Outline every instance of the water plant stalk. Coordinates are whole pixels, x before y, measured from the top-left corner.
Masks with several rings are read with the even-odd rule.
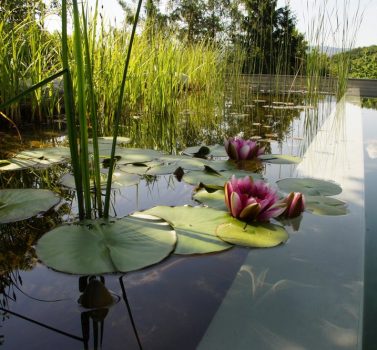
[[[62,0],[62,61],[63,67],[66,73],[63,78],[64,80],[64,94],[65,112],[67,123],[67,127],[70,151],[71,155],[71,160],[77,193],[78,206],[80,219],[84,219],[84,203],[83,196],[82,179],[80,162],[77,142],[76,123],[75,112],[74,108],[73,87],[68,58],[68,46],[67,23],[67,4],[66,0]]]
[[[89,219],[91,215],[90,179],[90,169],[88,147],[88,128],[86,116],[85,74],[85,70],[83,58],[82,46],[82,40],[80,24],[80,19],[77,0],[73,0],[74,36],[74,54],[76,63],[77,77],[77,90],[78,112],[80,127],[80,158],[82,174],[82,179],[84,195],[85,211],[85,217]]]
[[[119,128],[120,118],[122,110],[124,92],[127,75],[131,54],[133,44],[142,3],[142,0],[139,0],[133,23],[133,25],[126,58],[121,85],[115,117],[114,123],[113,134],[113,138],[109,168],[106,189],[104,209],[104,217],[108,219],[109,213],[111,190],[112,177],[115,164],[115,154],[116,144]]]
[[[84,6],[82,4],[82,9],[84,24],[83,23],[84,35],[84,41],[85,55],[86,65],[85,63],[87,82],[88,94],[90,106],[90,117],[92,129],[93,155],[93,163],[94,179],[97,205],[97,209],[99,217],[102,217],[102,206],[101,189],[100,166],[99,155],[97,117],[97,112],[96,99],[94,91],[93,81],[92,74],[92,65],[90,55],[89,40],[87,28],[87,22],[84,10]],[[98,1],[96,1],[96,9],[98,5]],[[95,32],[96,28],[94,27],[93,31]]]

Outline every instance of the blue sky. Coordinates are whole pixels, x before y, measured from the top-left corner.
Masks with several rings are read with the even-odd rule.
[[[278,0],[278,5],[282,6],[289,4],[297,19],[297,24],[298,28],[301,32],[305,33],[310,44],[315,44],[320,42],[328,46],[342,47],[342,45],[346,47],[350,46],[357,47],[377,45],[377,32],[376,28],[377,8],[377,0]],[[104,16],[114,24],[114,18],[116,18],[117,23],[121,23],[123,19],[122,11],[116,0],[99,0],[100,4],[103,5]],[[57,19],[52,19],[50,23],[51,28],[59,26]],[[322,15],[324,19],[324,24],[319,27],[318,20]],[[344,28],[348,28],[348,36],[346,39],[342,33]],[[94,4],[96,0],[88,0],[90,4]]]

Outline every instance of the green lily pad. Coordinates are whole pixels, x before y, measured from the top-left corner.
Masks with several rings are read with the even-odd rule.
[[[300,157],[288,155],[272,154],[266,154],[264,155],[260,155],[258,158],[266,162],[274,164],[296,164],[300,163],[302,159]]]
[[[60,198],[55,194],[49,190],[37,189],[4,189],[0,191],[0,224],[9,223],[24,220],[32,217],[40,213],[45,212],[60,202]]]
[[[211,208],[224,211],[228,211],[227,206],[226,208],[224,197],[225,199],[225,195],[223,190],[219,190],[210,193],[203,189],[203,190],[198,191],[193,197],[193,198],[201,203],[202,203]]]
[[[188,183],[195,186],[202,184],[207,187],[211,187],[217,189],[222,189],[225,183],[234,175],[239,178],[247,176],[251,176],[255,179],[260,179],[263,177],[259,174],[253,173],[240,170],[235,170],[231,171],[227,171],[219,172],[219,174],[210,172],[202,171],[193,171],[188,173],[183,176],[183,180]]]
[[[225,171],[229,171],[233,170],[237,168],[236,162],[232,160],[208,160],[204,162],[206,165],[219,172]]]
[[[120,171],[115,171],[113,174],[111,189],[116,189],[124,187],[136,185],[140,182],[140,176],[135,174],[130,174]],[[74,189],[76,188],[73,174],[65,174],[60,180],[60,184],[68,188]],[[106,188],[107,174],[101,171],[101,188],[104,189]],[[90,180],[90,185],[93,190],[94,187],[94,180]]]
[[[341,187],[337,184],[333,182],[326,181],[312,178],[287,178],[285,179],[279,180],[276,182],[280,190],[281,190],[287,193],[294,192],[300,192],[305,195],[310,196],[319,196],[321,195],[326,196],[330,196],[340,194],[342,191]]]
[[[188,156],[182,155],[165,155],[161,157],[158,159],[166,163],[171,164],[173,163],[177,165],[177,167],[181,167],[186,170],[203,170],[204,166],[204,165],[206,161],[202,159],[194,158]]]
[[[340,200],[334,198],[322,196],[306,196],[305,199],[305,207],[306,211],[316,215],[328,215],[332,216],[345,215],[349,212],[346,206],[346,203]]]
[[[38,163],[32,160],[20,159],[14,158],[12,158],[1,162],[4,162],[0,168],[0,172],[3,171],[11,171],[20,170],[24,169],[31,168],[38,166]],[[5,161],[6,162],[8,163],[6,165]]]
[[[185,255],[209,253],[213,252],[222,251],[230,248],[231,246],[220,239],[216,236],[215,231],[217,226],[222,223],[228,222],[231,218],[227,213],[213,209],[204,207],[198,207],[180,206],[176,207],[158,206],[145,211],[144,213],[155,216],[160,217],[168,222],[173,227],[177,234],[178,239],[175,254],[180,254]]]
[[[205,146],[209,148],[210,152],[208,155],[208,156],[217,157],[226,157],[228,156],[223,145],[215,144],[217,145]],[[203,146],[204,145],[200,146],[197,146],[186,148],[182,153],[186,155],[192,156],[198,153],[199,151]]]
[[[161,152],[149,149],[128,148],[122,147],[117,147],[115,151],[115,156],[120,157],[116,164],[123,164],[142,163],[149,162],[163,155]],[[105,144],[99,144],[99,153],[101,158],[109,158],[111,154],[111,145]],[[89,151],[92,152],[92,147],[89,147]]]
[[[287,241],[288,237],[288,234],[285,229],[281,226],[269,223],[263,223],[250,225],[238,220],[234,219],[232,221],[218,226],[216,232],[218,236],[226,242],[237,245],[249,247],[267,248],[276,246]]]
[[[0,170],[1,168],[2,167],[7,166],[11,164],[9,160],[0,160]]]
[[[64,162],[70,160],[70,153],[69,148],[65,147],[50,147],[48,148],[38,149],[34,149],[22,151],[12,158],[5,160],[0,161],[2,163],[0,167],[0,171],[11,171],[24,169],[29,168],[36,168],[47,167],[54,164]]]
[[[156,176],[159,175],[164,175],[173,174],[179,166],[177,164],[173,163],[173,164],[162,165],[150,168],[146,173],[148,175],[152,175]]]
[[[161,162],[157,160],[152,160],[154,161],[143,163],[136,163],[121,165],[117,165],[117,168],[121,171],[131,174],[144,175],[148,172],[147,171],[154,167],[156,167],[162,164]]]
[[[107,137],[98,137],[98,144],[110,145],[111,146],[113,141],[113,137],[111,136]],[[127,137],[124,137],[118,136],[116,142],[117,145],[121,145],[130,143],[131,139]],[[89,143],[93,143],[93,139],[89,139],[88,141]]]
[[[57,227],[43,236],[37,243],[36,250],[38,257],[48,266],[56,270],[68,273],[88,275],[105,273],[134,271],[159,262],[171,254],[176,243],[176,235],[169,225],[158,220],[144,217],[130,216],[113,222],[101,220],[86,221],[82,224],[76,225],[65,225]]]

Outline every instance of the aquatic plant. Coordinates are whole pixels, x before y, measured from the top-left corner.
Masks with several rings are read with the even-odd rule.
[[[247,222],[257,221],[262,222],[267,221],[280,215],[286,210],[286,204],[280,201],[276,191],[272,189],[269,185],[262,181],[254,181],[250,175],[238,180],[235,176],[232,176],[231,180],[225,184],[225,203],[232,216]]]
[[[250,140],[245,140],[238,137],[226,139],[225,138],[224,143],[225,149],[230,159],[237,160],[248,160],[256,158],[264,153],[264,148],[259,146],[257,142]]]
[[[283,213],[283,216],[287,218],[294,218],[300,215],[305,209],[305,201],[304,197],[302,193],[296,192],[292,192],[282,201],[287,204],[286,205],[286,209]]]

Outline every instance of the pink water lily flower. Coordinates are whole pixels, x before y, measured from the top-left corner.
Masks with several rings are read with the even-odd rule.
[[[282,201],[287,205],[286,209],[283,214],[284,217],[289,218],[294,218],[299,216],[305,209],[305,201],[304,197],[302,193],[296,192],[292,192]]]
[[[245,139],[235,137],[235,138],[224,139],[224,143],[225,149],[230,159],[237,160],[248,160],[253,159],[264,153],[264,148],[259,146],[256,141],[248,140],[243,140]]]
[[[281,215],[286,209],[286,203],[279,201],[279,198],[275,190],[271,188],[268,184],[262,181],[253,181],[252,177],[247,176],[243,178],[238,179],[233,175],[230,181],[225,184],[225,203],[232,216],[247,222],[256,221],[264,222]]]

